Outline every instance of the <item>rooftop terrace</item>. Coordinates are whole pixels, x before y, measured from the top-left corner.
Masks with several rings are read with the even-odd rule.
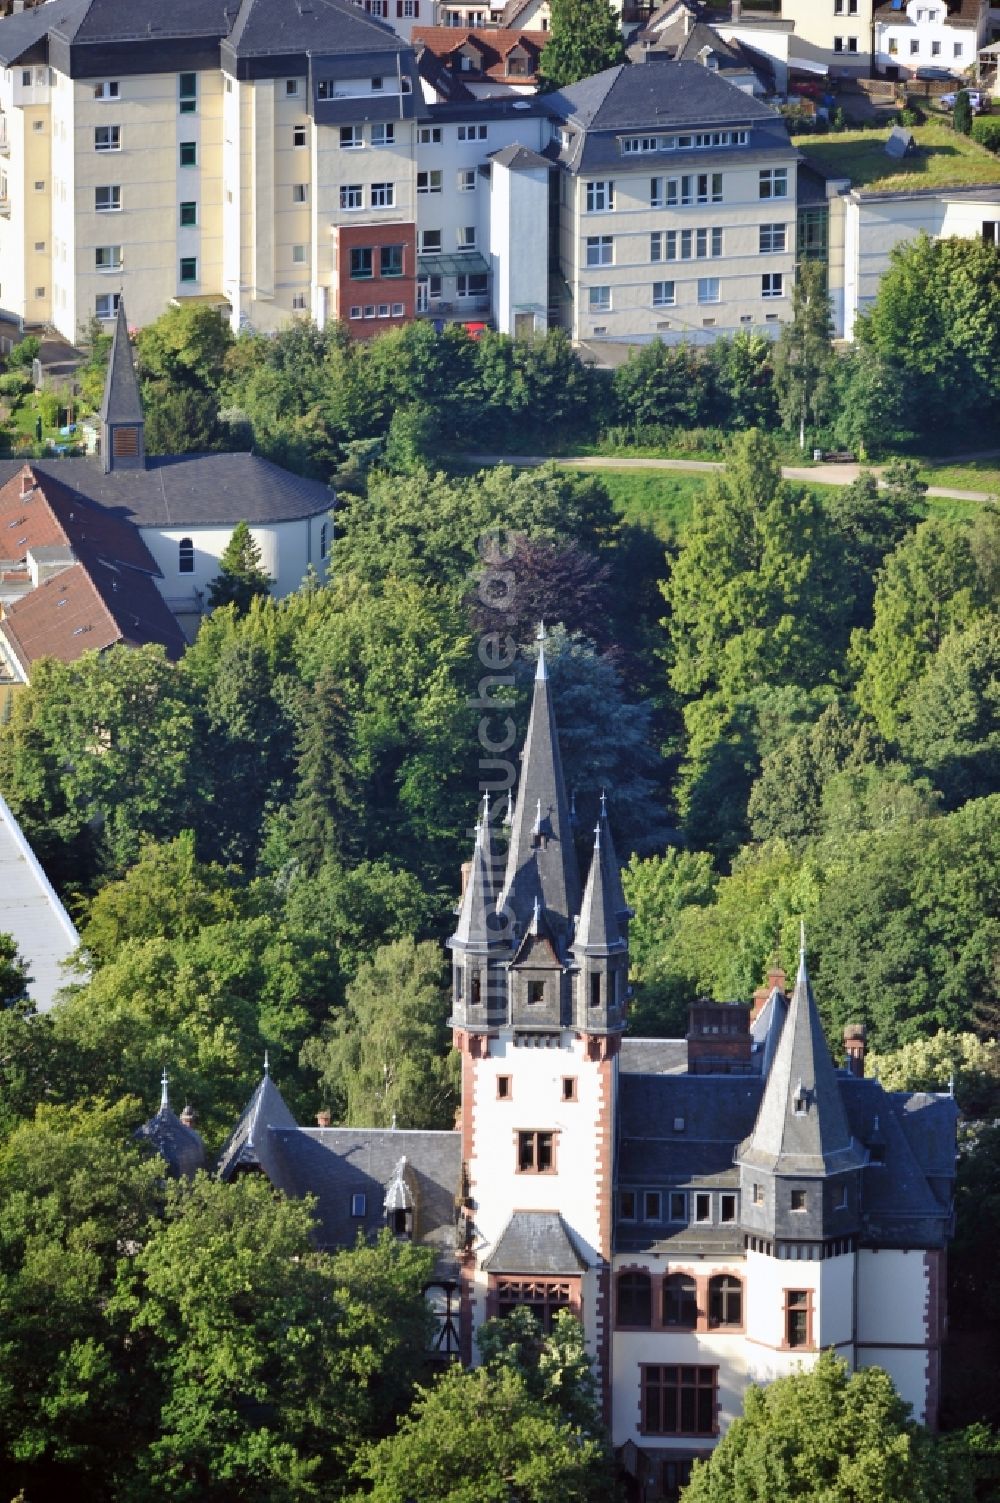
[[[822,136],[797,136],[794,142],[826,176],[849,178],[855,187],[873,192],[884,192],[973,186],[983,184],[1000,186],[1000,158],[970,139],[955,132],[942,121],[929,121],[912,129],[918,150],[903,160],[892,160],[884,149],[890,130],[885,125],[873,130],[856,130]]]

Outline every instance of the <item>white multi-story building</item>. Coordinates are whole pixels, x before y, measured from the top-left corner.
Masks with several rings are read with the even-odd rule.
[[[989,28],[989,8],[987,0],[961,0],[956,4],[941,0],[906,0],[905,4],[882,4],[874,11],[875,56],[878,70],[891,78],[904,77],[931,66],[959,77],[975,64],[979,47],[985,42]]]

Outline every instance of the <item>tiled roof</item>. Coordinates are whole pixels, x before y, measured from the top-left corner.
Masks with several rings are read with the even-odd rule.
[[[333,494],[323,483],[292,474],[258,455],[245,454],[198,454],[147,458],[145,468],[104,474],[95,460],[85,457],[32,461],[32,469],[42,476],[51,475],[76,494],[141,527],[232,526],[243,519],[251,525],[264,525],[319,515],[332,509]],[[0,459],[0,486],[22,467],[22,461]]]
[[[462,78],[489,78],[495,81],[504,81],[514,77],[518,83],[529,83],[536,73],[533,66],[527,74],[510,75],[508,71],[508,59],[512,51],[521,44],[531,63],[535,63],[549,39],[548,32],[507,28],[478,29],[436,26],[413,28],[413,43],[423,46],[443,60],[450,58],[469,43],[481,61],[479,67],[461,73]]]
[[[29,552],[45,547],[70,547],[78,557],[95,557],[122,564],[153,576],[161,573],[140,534],[130,522],[87,500],[63,483],[59,471],[47,471],[40,462],[21,463],[6,484],[0,484],[0,559],[23,560]],[[25,493],[24,483],[30,482],[32,488]]]

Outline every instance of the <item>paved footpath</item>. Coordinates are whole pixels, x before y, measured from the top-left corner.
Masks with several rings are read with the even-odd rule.
[[[725,468],[721,462],[654,458],[622,457],[593,455],[560,457],[529,455],[470,454],[462,457],[472,464],[486,466],[509,464],[518,467],[535,467],[551,461],[561,466],[584,469],[651,470],[699,472],[714,472]],[[870,470],[879,476],[883,467],[860,465],[856,463],[828,463],[805,467],[786,466],[781,469],[784,479],[814,484],[845,485],[852,483],[863,470]],[[930,486],[926,494],[936,497],[978,502],[995,500],[994,492],[963,490]],[[953,462],[957,464],[974,459],[997,457],[997,450],[973,455],[956,456]]]

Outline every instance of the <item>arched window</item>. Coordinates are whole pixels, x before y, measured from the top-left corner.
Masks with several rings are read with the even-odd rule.
[[[195,567],[194,546],[191,538],[186,537],[180,540],[178,547],[178,571],[182,574],[189,574],[194,572]]]
[[[709,1280],[709,1322],[711,1327],[742,1326],[742,1285],[736,1277],[731,1275],[716,1275]]]
[[[697,1325],[697,1296],[695,1280],[688,1275],[676,1274],[665,1277],[663,1285],[663,1324],[669,1327],[692,1329]]]
[[[328,547],[329,523],[325,522],[321,525],[319,540],[319,552],[321,561],[327,557]]]
[[[648,1328],[652,1321],[652,1303],[651,1280],[648,1274],[640,1272],[624,1272],[618,1275],[617,1284],[617,1323],[622,1326],[627,1326]]]

